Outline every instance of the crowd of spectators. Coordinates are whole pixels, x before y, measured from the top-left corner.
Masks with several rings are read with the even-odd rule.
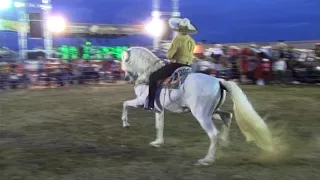
[[[42,57],[40,57],[36,60],[28,60],[20,62],[11,63],[5,62],[0,62],[0,89],[10,89],[34,87],[41,86],[41,87],[60,86],[67,86],[76,84],[80,84],[97,83],[114,81],[123,77],[121,70],[120,63],[113,61],[107,61],[99,62],[79,60],[80,61],[65,62],[55,59],[46,60]]]
[[[261,85],[270,84],[287,84],[292,83],[299,84],[303,83],[312,84],[320,84],[320,44],[316,44],[314,49],[296,49],[284,43],[280,43],[275,47],[267,46],[263,47],[259,47],[253,44],[245,48],[240,48],[233,46],[225,47],[221,45],[217,45],[213,48],[210,48],[205,51],[202,59],[210,61],[215,64],[215,68],[212,73],[217,77],[236,80],[245,83]]]
[[[243,48],[239,48],[235,46],[227,46],[217,45],[213,48],[209,48],[204,51],[199,59],[209,61],[214,65],[214,69],[210,70],[210,74],[220,78],[237,81],[241,83],[262,85],[271,84],[288,84],[292,83],[299,84],[303,83],[312,84],[320,84],[320,44],[316,44],[314,49],[296,49],[280,42],[277,46],[273,47],[268,46],[260,47],[253,45]],[[124,79],[124,73],[121,69],[121,64],[115,60],[98,61],[100,62],[79,60],[78,61],[66,62],[56,59],[45,60],[42,56],[35,60],[20,61],[14,63],[0,62],[0,89],[13,89],[21,87],[40,86],[64,86],[76,84],[81,84],[107,82]]]

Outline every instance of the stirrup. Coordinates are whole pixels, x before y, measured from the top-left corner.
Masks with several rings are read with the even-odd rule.
[[[148,109],[149,108],[148,103],[149,105],[149,98],[147,97],[144,103],[143,107],[144,109]]]
[[[160,111],[155,108],[145,108],[145,110],[147,110],[151,112],[158,113],[160,113]]]

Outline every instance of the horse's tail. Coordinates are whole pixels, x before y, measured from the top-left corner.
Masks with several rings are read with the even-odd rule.
[[[258,114],[254,109],[251,104],[248,100],[246,96],[240,88],[235,82],[222,80],[221,83],[227,90],[231,94],[231,98],[234,104],[234,110],[235,118],[242,132],[245,136],[247,141],[254,141],[258,147],[268,151],[272,151],[273,149],[272,136],[270,131],[268,127],[262,118]]]

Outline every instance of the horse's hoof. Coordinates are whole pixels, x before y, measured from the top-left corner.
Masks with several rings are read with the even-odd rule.
[[[226,126],[230,126],[232,121],[233,115],[231,112],[228,116],[228,117],[225,118],[225,124]]]
[[[123,128],[128,129],[130,128],[130,124],[128,123],[124,123],[123,126]]]
[[[219,143],[221,147],[225,147],[223,148],[229,147],[230,141],[220,140],[220,142]]]
[[[200,166],[208,166],[214,162],[214,160],[200,159],[200,161],[199,159],[195,165]]]
[[[154,147],[160,147],[163,143],[163,141],[161,140],[157,140],[150,142],[150,145]]]

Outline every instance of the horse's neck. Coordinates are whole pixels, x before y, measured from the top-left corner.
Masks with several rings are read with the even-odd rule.
[[[130,56],[130,61],[128,62],[128,66],[131,66],[130,70],[135,73],[138,74],[138,80],[137,78],[138,83],[148,82],[148,77],[149,79],[150,74],[158,70],[159,69],[164,65],[161,59],[158,57],[151,51],[145,48],[141,47],[132,47],[127,50],[131,52],[129,58]]]
[[[158,70],[165,65],[159,60],[158,62],[151,64],[142,71],[141,71],[138,73],[139,77],[137,79],[138,83],[142,82],[147,83],[149,82],[149,76],[154,72]]]

